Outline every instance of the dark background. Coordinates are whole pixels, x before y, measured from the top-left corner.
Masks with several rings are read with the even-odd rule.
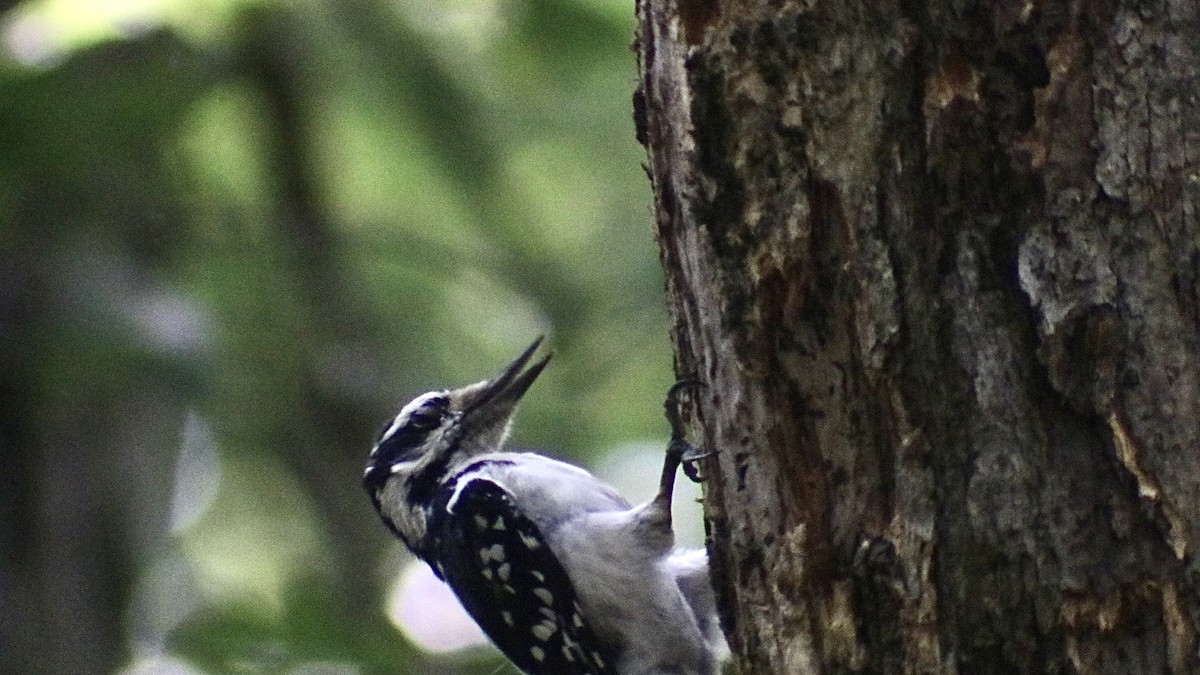
[[[512,672],[486,648],[432,656],[405,639],[385,613],[389,589],[406,559],[378,521],[357,481],[379,423],[415,393],[487,377],[538,334],[547,334],[556,357],[523,406],[514,439],[626,476],[648,474],[631,498],[648,497],[665,429],[659,404],[671,377],[659,266],[650,230],[649,193],[631,120],[633,6],[618,0],[514,0],[100,3],[96,2],[1,2],[4,56],[0,64],[0,641],[0,673],[399,673]],[[436,627],[439,599],[420,621]]]

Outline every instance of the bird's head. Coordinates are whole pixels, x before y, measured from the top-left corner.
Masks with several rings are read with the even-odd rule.
[[[538,338],[495,377],[460,388],[428,392],[407,403],[382,429],[370,454],[363,478],[364,485],[374,498],[393,476],[410,480],[423,479],[437,481],[445,472],[474,456],[500,449],[506,439],[517,404],[549,361],[549,354],[525,368],[543,340]]]

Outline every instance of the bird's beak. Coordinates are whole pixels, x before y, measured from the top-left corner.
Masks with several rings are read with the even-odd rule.
[[[464,401],[464,414],[468,416],[479,414],[507,418],[512,412],[519,401],[539,375],[551,358],[549,354],[526,369],[524,368],[543,341],[543,337],[539,337],[495,377],[473,386],[468,401]]]

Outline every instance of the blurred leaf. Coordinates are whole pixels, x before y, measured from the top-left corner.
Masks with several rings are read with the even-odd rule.
[[[205,669],[214,672],[282,672],[294,659],[286,644],[279,640],[277,626],[255,606],[226,604],[208,607],[190,619],[174,632],[168,647]]]
[[[321,663],[328,664],[317,672],[329,672],[331,664],[339,664],[353,672],[397,674],[422,671],[409,666],[415,656],[393,628],[383,620],[364,622],[344,613],[344,601],[326,578],[303,578],[289,587],[285,603],[279,612],[264,612],[261,605],[226,603],[210,606],[190,618],[172,633],[168,648],[212,673],[289,673],[307,664]]]
[[[94,178],[96,173],[138,169],[148,159],[157,164],[162,140],[172,136],[194,103],[214,82],[201,54],[168,30],[147,34],[136,41],[109,42],[73,54],[64,64],[51,70],[7,71],[0,80],[0,123],[9,130],[18,152],[6,160],[10,165],[28,167],[28,171],[64,172],[77,178]],[[129,166],[113,166],[104,160],[130,160]]]

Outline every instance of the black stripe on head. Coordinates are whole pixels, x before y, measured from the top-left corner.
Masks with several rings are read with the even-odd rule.
[[[449,399],[443,394],[421,396],[409,404],[390,422],[381,429],[375,447],[370,456],[363,478],[363,484],[372,494],[382,489],[391,473],[392,467],[398,463],[417,459],[428,436],[440,427],[449,409]]]

